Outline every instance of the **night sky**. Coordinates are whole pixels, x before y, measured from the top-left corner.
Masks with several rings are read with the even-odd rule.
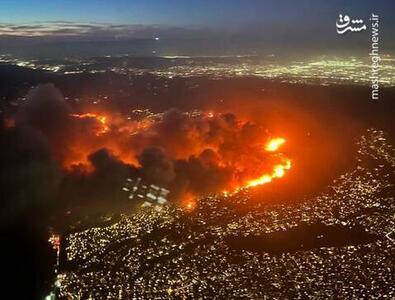
[[[187,1],[183,0],[146,0],[142,1],[124,0],[87,0],[81,1],[57,0],[2,0],[0,4],[0,21],[8,23],[21,23],[55,21],[86,22],[98,22],[130,24],[157,24],[182,26],[191,25],[203,25],[224,27],[231,26],[272,24],[280,23],[285,24],[303,23],[308,24],[318,21],[333,20],[333,16],[341,12],[365,16],[373,11],[382,14],[389,14],[394,11],[395,7],[394,1],[389,0],[385,1],[345,1],[337,0],[333,1],[291,0],[270,1],[252,0],[220,0],[216,1],[206,0]]]
[[[393,15],[395,8],[395,1],[387,0],[363,1],[359,0],[347,1],[337,0],[331,1],[295,0],[220,0],[216,1],[208,0],[187,1],[183,0],[146,0],[142,1],[124,0],[87,0],[81,1],[57,0],[2,0],[0,4],[0,42],[6,37],[22,36],[27,37],[36,36],[59,39],[74,37],[101,40],[132,38],[152,38],[158,36],[165,38],[212,38],[216,39],[237,37],[250,41],[260,41],[267,44],[275,44],[286,47],[297,45],[311,45],[311,47],[330,48],[334,45],[338,45],[339,36],[336,34],[335,23],[340,13],[347,14],[352,18],[363,18],[367,23],[372,12],[380,15],[380,36],[383,42],[381,46],[384,50],[394,50],[395,22]],[[369,40],[369,31],[359,34],[355,34],[342,41],[350,50],[354,47],[360,48]]]

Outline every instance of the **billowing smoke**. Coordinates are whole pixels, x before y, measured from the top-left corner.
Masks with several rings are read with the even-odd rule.
[[[220,166],[220,158],[212,149],[205,149],[198,157],[192,156],[187,160],[180,160],[176,161],[176,166],[177,176],[174,187],[174,190],[181,192],[187,190],[195,195],[204,194],[221,191],[227,189],[233,178],[233,171],[230,167]],[[181,190],[177,190],[178,186],[183,188]]]
[[[277,134],[287,133],[292,147],[292,159],[296,162],[290,175],[291,189],[275,188],[270,191],[294,201],[297,195],[305,195],[306,191],[318,191],[340,168],[334,168],[335,164],[340,162],[347,167],[352,157],[344,154],[344,149],[351,149],[352,134],[343,134],[350,129],[351,119],[339,117],[330,96],[325,106],[314,98],[323,96],[315,92],[309,97],[303,88],[298,97],[311,99],[306,102],[288,95],[272,93],[273,99],[240,101],[246,99],[242,93],[237,94],[235,88],[226,96],[233,101],[226,104],[231,110],[237,109],[238,115],[208,111],[184,111],[169,109],[159,114],[144,110],[113,112],[100,105],[70,105],[55,86],[48,84],[33,89],[19,106],[16,113],[0,111],[0,229],[9,228],[11,238],[2,239],[6,257],[15,273],[13,282],[20,281],[22,271],[29,267],[22,258],[34,252],[26,249],[34,249],[36,241],[30,241],[30,231],[40,230],[43,244],[47,246],[48,215],[61,217],[51,219],[51,226],[59,226],[58,222],[65,222],[68,231],[75,222],[85,222],[85,216],[92,216],[99,212],[111,212],[118,209],[125,210],[125,193],[122,189],[128,177],[143,177],[148,183],[154,183],[169,189],[171,200],[180,201],[209,193],[231,191],[241,186],[252,186],[281,176],[288,167],[288,161],[283,162],[281,153],[272,153],[265,151],[265,144],[271,137],[261,125],[265,120]],[[40,265],[33,268],[35,275],[43,263],[43,258],[32,254],[30,261]],[[225,110],[225,104],[214,106],[214,99],[208,97],[209,107],[218,110]],[[24,281],[34,284],[29,273]],[[356,100],[349,110],[354,114]],[[331,121],[331,131],[324,125]],[[188,107],[194,107],[194,101],[189,101]],[[270,201],[265,193],[265,201]],[[245,121],[253,119],[257,122]]]
[[[147,112],[136,117],[96,109],[77,111],[70,106],[56,87],[50,84],[37,87],[29,92],[25,102],[20,106],[15,118],[15,127],[8,130],[20,132],[24,131],[26,136],[21,144],[9,143],[10,155],[15,151],[15,159],[22,159],[21,163],[12,161],[9,165],[15,172],[19,172],[15,166],[21,165],[23,176],[30,176],[30,168],[37,168],[40,176],[27,177],[7,186],[14,187],[31,185],[41,193],[55,190],[57,200],[70,207],[92,203],[105,203],[109,206],[114,205],[122,198],[121,189],[127,177],[134,176],[142,177],[147,181],[170,189],[172,198],[179,201],[186,194],[198,196],[209,193],[235,189],[239,186],[269,170],[277,158],[270,155],[264,151],[264,145],[269,136],[262,127],[250,122],[238,119],[235,114],[196,111],[184,112],[174,109],[170,109],[162,113]],[[32,152],[40,145],[41,152],[30,154],[18,152],[21,147],[33,147]],[[1,180],[7,180],[5,174]]]
[[[53,84],[46,84],[31,90],[27,95],[25,103],[23,103],[18,111],[16,118],[16,125],[19,127],[28,127],[33,128],[45,137],[49,145],[52,154],[55,155],[58,160],[63,160],[68,154],[70,150],[68,145],[73,133],[72,121],[70,117],[71,110],[70,106],[66,103],[62,94]]]
[[[67,207],[86,207],[91,211],[95,211],[106,210],[110,211],[118,206],[124,198],[124,193],[122,193],[121,188],[124,184],[126,179],[135,171],[132,167],[124,163],[116,157],[108,150],[103,148],[89,155],[88,160],[91,166],[91,170],[87,171],[78,167],[66,172],[65,177],[60,188],[60,198]]]
[[[138,159],[141,166],[142,172],[145,178],[152,182],[156,184],[162,185],[166,185],[174,180],[175,176],[176,176],[173,161],[166,154],[161,148],[152,147],[150,148],[146,148],[141,155],[138,156]]]
[[[38,131],[29,127],[14,127],[0,130],[0,145],[1,151],[0,162],[1,166],[0,171],[1,200],[0,205],[0,227],[7,226],[11,226],[15,223],[22,223],[31,224],[38,227],[46,225],[41,221],[45,220],[50,208],[54,205],[53,201],[62,178],[62,173],[57,163],[52,157],[45,137]]]

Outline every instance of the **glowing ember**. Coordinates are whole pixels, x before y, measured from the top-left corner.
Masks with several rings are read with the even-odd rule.
[[[195,196],[189,193],[187,193],[184,197],[182,201],[181,202],[181,206],[185,211],[189,211],[189,212],[193,211],[196,207],[196,201]]]
[[[280,137],[281,138],[274,138],[272,139],[266,144],[265,149],[266,151],[273,152],[278,150],[282,144],[284,144],[286,140],[285,139]]]
[[[207,113],[208,118],[212,118],[216,115],[211,111]]]
[[[186,208],[189,210],[192,210],[194,207],[194,203],[192,202],[190,202],[186,204]]]

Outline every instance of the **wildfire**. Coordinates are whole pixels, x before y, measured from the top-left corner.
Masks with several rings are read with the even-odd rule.
[[[275,165],[272,172],[269,174],[265,174],[261,176],[258,178],[248,181],[246,185],[243,186],[247,188],[265,184],[270,182],[274,179],[283,177],[285,175],[286,171],[290,169],[292,165],[291,160],[287,158],[284,158],[282,163]],[[268,141],[268,142],[265,147],[265,150],[271,152],[277,151],[286,141],[284,138],[278,137],[279,138],[274,138]]]
[[[152,146],[163,148],[166,154],[165,160],[171,165],[177,164],[177,160],[182,160],[187,167],[186,175],[181,173],[180,177],[195,178],[195,174],[208,174],[207,177],[233,172],[227,181],[221,186],[227,190],[222,193],[226,196],[232,195],[244,189],[250,188],[269,183],[276,179],[284,177],[292,165],[291,160],[278,150],[286,143],[286,139],[278,136],[267,140],[265,144],[261,144],[262,139],[267,135],[261,126],[250,127],[258,134],[244,136],[240,133],[245,123],[236,119],[230,119],[220,114],[210,111],[198,114],[177,112],[173,111],[159,114],[150,113],[145,117],[139,119],[127,118],[117,115],[111,115],[108,111],[104,114],[91,111],[79,114],[69,115],[79,121],[76,128],[84,134],[73,140],[71,155],[62,162],[66,169],[75,169],[82,170],[88,173],[94,169],[88,156],[101,148],[105,148],[118,159],[123,162],[141,168],[138,158],[148,148]],[[201,189],[199,184],[195,191],[187,190],[181,201],[181,207],[187,211],[195,210],[197,203],[196,199]],[[85,131],[92,132],[90,136],[85,135]],[[173,136],[172,130],[177,130],[177,134]]]
[[[194,202],[190,202],[186,204],[186,209],[189,210],[193,210],[195,206],[195,203]]]
[[[232,195],[244,189],[266,184],[272,182],[272,180],[278,178],[282,178],[285,174],[287,170],[291,169],[292,163],[290,159],[286,158],[282,158],[282,162],[275,165],[274,166],[271,173],[266,173],[257,178],[249,180],[242,186],[237,188],[232,192],[224,191],[223,194],[225,196]],[[286,142],[285,138],[278,137],[280,138],[274,138],[268,141],[268,142],[265,146],[265,150],[270,152],[274,152],[278,150],[280,146]]]
[[[247,188],[265,184],[270,182],[275,178],[280,178],[284,176],[286,171],[290,169],[292,164],[290,160],[289,159],[285,159],[283,163],[275,165],[271,174],[265,174],[260,177],[259,178],[248,181],[246,185],[244,186]]]
[[[267,144],[266,143],[265,150],[271,152],[277,151],[280,147],[282,145],[287,141],[283,138],[279,137],[280,138],[275,138],[271,139]]]
[[[184,211],[191,212],[195,209],[197,204],[196,201],[195,197],[191,194],[189,193],[185,195],[184,194],[184,198],[181,202],[181,207],[182,207]]]
[[[215,116],[214,112],[210,111],[207,113],[207,117],[209,118],[213,118]]]
[[[107,124],[107,117],[105,116],[92,113],[85,113],[83,114],[70,114],[70,116],[80,119],[92,119],[97,121],[101,125],[98,129],[96,133],[97,136],[103,135],[109,131],[109,127]]]

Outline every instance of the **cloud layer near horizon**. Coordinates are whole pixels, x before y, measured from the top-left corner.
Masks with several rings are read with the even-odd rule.
[[[60,21],[52,22],[39,22],[18,24],[6,23],[0,23],[0,36],[33,38],[35,37],[58,38],[104,38],[111,39],[134,38],[153,38],[158,36],[171,38],[172,37],[192,36],[204,34],[205,35],[209,34],[211,30],[207,28],[180,27],[152,24],[153,25],[131,24],[92,23],[87,22],[83,23]]]

